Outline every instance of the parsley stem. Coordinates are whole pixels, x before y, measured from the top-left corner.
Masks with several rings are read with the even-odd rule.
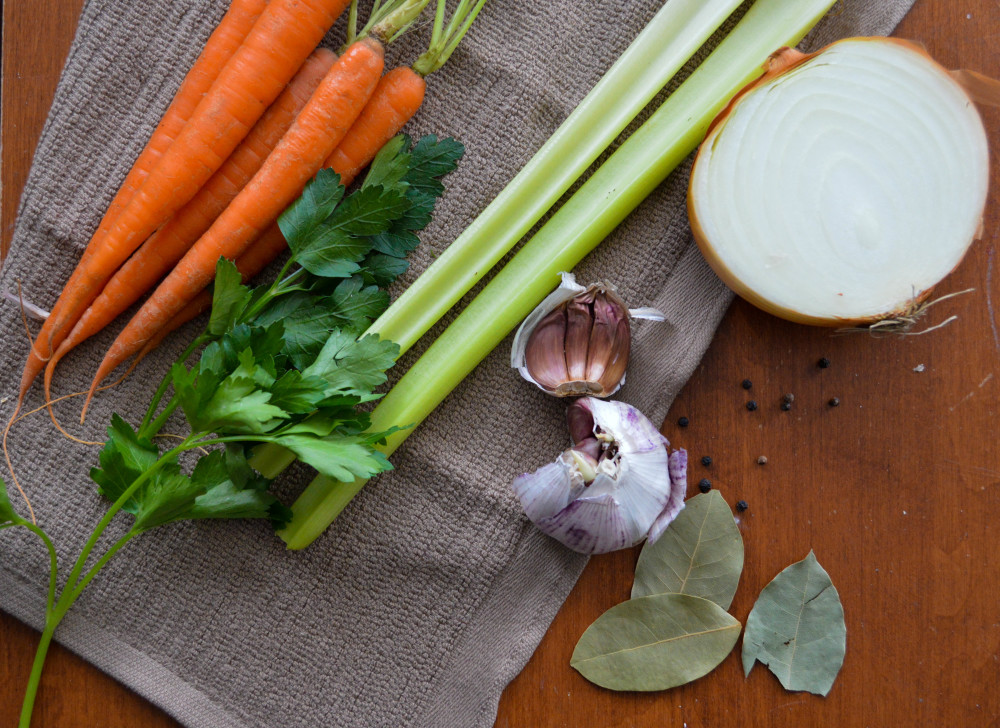
[[[254,319],[277,298],[297,289],[291,288],[292,284],[305,273],[305,268],[298,268],[288,275],[288,269],[295,263],[294,256],[288,259],[275,280],[261,296],[240,315],[240,321],[246,322]]]
[[[161,422],[158,428],[150,433],[147,430],[158,406],[170,385],[172,381],[171,372],[172,366],[164,375],[140,424],[138,431],[139,435],[149,437],[158,432],[163,423]],[[194,352],[201,345],[208,342],[211,337],[206,331],[194,339],[191,343],[174,362],[183,364]]]
[[[140,435],[146,437],[151,438],[157,435],[163,427],[166,422],[180,404],[180,400],[175,396],[168,403],[155,420],[148,424],[145,429],[140,428]]]
[[[40,681],[42,671],[46,657],[58,620],[53,620],[53,615],[48,615],[35,656],[26,690],[18,725],[21,728],[30,728],[32,712]]]
[[[46,615],[50,614],[54,608],[57,580],[58,560],[55,548],[51,540],[45,532],[38,526],[28,521],[23,521],[20,525],[24,526],[30,531],[36,534],[44,543],[49,553],[50,561],[50,569],[49,582],[46,606]]]
[[[80,580],[78,584],[73,588],[69,595],[69,599],[64,608],[63,613],[74,603],[86,586],[112,557],[133,538],[144,532],[141,530],[137,530],[133,528],[113,545],[108,550]]]
[[[70,608],[87,585],[116,553],[134,537],[143,531],[131,530],[114,544],[96,563],[76,586],[71,589],[69,582],[59,599],[58,603],[54,605],[56,556],[50,540],[42,531],[32,524],[23,523],[40,536],[49,548],[52,564],[49,592],[49,600],[46,612],[46,621],[33,663],[25,693],[19,724],[20,728],[29,728],[35,700],[45,660],[54,632]]]
[[[53,543],[46,533],[39,527],[33,523],[24,519],[19,519],[0,525],[0,531],[11,527],[22,526],[36,534],[44,543],[49,553],[50,561],[50,571],[48,591],[46,606],[46,616],[52,611],[54,605],[57,580],[58,558]]]

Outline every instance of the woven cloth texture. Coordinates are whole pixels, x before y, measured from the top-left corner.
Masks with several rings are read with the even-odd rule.
[[[130,544],[88,588],[57,632],[57,640],[168,711],[185,725],[207,728],[259,726],[456,727],[493,725],[500,693],[528,660],[586,563],[527,524],[509,487],[514,475],[550,461],[565,445],[564,404],[524,383],[508,365],[509,338],[446,401],[393,456],[397,469],[371,483],[323,537],[303,552],[287,552],[263,522],[180,523],[159,529]],[[51,306],[105,208],[227,4],[223,0],[88,0],[25,188],[13,243],[0,284],[44,308]],[[430,78],[427,101],[407,131],[456,136],[468,148],[404,281],[405,286],[477,215],[556,128],[655,13],[663,1],[491,0],[444,71]],[[655,305],[667,313],[668,324],[638,323],[629,382],[620,394],[658,422],[701,358],[731,298],[693,246],[684,209],[687,166],[668,179],[577,271],[580,281],[610,280],[633,306]],[[40,413],[15,425],[10,442],[17,473],[64,558],[76,553],[106,507],[87,478],[97,449],[64,440]],[[0,607],[37,628],[43,623],[47,557],[33,536],[11,529],[0,535]],[[72,428],[83,439],[100,439],[113,411],[136,423],[163,369],[195,331],[190,325],[143,362],[127,382],[97,397],[86,426]],[[888,34],[913,0],[844,0],[804,43],[810,48],[847,35]],[[28,345],[16,305],[0,303],[0,334],[6,366],[0,386],[0,416],[9,417]],[[58,394],[84,389],[118,326],[68,356],[55,379]],[[425,41],[426,28],[389,49],[389,63],[412,61]],[[277,484],[282,497],[291,498],[312,476],[296,466]],[[75,422],[79,399],[56,406],[64,422]],[[106,536],[117,539],[128,519],[121,516]],[[343,20],[328,36],[333,46],[343,37]],[[400,371],[414,361],[423,343],[403,358]],[[40,402],[36,387],[27,406]]]

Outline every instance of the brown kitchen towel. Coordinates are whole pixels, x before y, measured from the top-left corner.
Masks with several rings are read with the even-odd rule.
[[[515,475],[549,461],[565,446],[564,404],[539,393],[508,367],[509,339],[462,384],[393,457],[397,470],[373,481],[322,538],[304,552],[287,552],[263,522],[198,522],[165,526],[130,544],[91,585],[56,634],[59,641],[192,727],[423,726],[443,728],[493,725],[499,694],[528,660],[587,561],[537,532],[522,516],[509,484]],[[14,241],[0,284],[44,308],[50,306],[109,200],[225,7],[225,0],[90,0],[85,8],[24,193]],[[658,9],[663,0],[600,2],[593,0],[491,0],[446,69],[429,80],[428,100],[408,131],[456,136],[468,152],[453,175],[405,284],[462,230],[542,144]],[[673,176],[580,267],[579,279],[612,281],[633,305],[654,305],[667,312],[668,324],[639,322],[630,382],[621,394],[658,421],[703,354],[731,298],[691,243],[684,207],[686,169]],[[77,552],[105,507],[87,476],[97,450],[59,437],[43,414],[18,423],[10,437],[16,468],[40,519],[65,558]],[[47,558],[36,539],[14,528],[0,533],[0,607],[36,627],[42,625]],[[81,437],[97,440],[114,410],[135,423],[154,383],[194,330],[189,327],[141,364],[128,382],[98,396]],[[844,35],[889,33],[911,5],[911,0],[846,0],[806,42],[811,48]],[[0,416],[9,417],[27,345],[16,305],[1,303],[0,320],[4,362]],[[59,394],[84,389],[112,335],[100,335],[65,361],[55,382]],[[424,27],[390,51],[390,61],[412,61],[428,32]],[[278,486],[287,499],[311,477],[297,467]],[[78,399],[57,406],[65,423],[74,422]]]

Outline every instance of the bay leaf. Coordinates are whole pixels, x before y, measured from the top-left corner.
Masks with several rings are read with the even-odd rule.
[[[744,564],[744,548],[742,538],[729,506],[718,491],[714,490],[688,499],[684,508],[655,543],[644,545],[638,560],[631,598],[664,593],[682,593],[709,599],[724,609],[728,609],[735,594]]]
[[[839,595],[829,576],[810,551],[806,558],[786,568],[765,587],[749,615],[743,641],[742,658],[745,675],[749,674],[756,660],[762,662],[776,675],[787,691],[804,691],[827,696],[842,666],[846,648],[846,629],[843,610]]]
[[[662,690],[685,684],[705,675],[719,665],[734,648],[742,625],[712,601],[693,596],[673,593],[639,597],[614,606],[602,615],[584,632],[575,648],[570,664],[591,682],[611,690],[646,691]]]

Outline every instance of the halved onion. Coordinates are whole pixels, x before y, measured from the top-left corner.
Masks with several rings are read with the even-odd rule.
[[[770,59],[766,75],[746,88],[713,123],[693,166],[687,204],[694,236],[710,265],[736,293],[764,310],[793,321],[828,326],[865,325],[910,312],[960,261],[980,230],[988,190],[989,164],[986,132],[973,102],[949,73],[914,43],[886,38],[856,38],[839,41],[810,56],[785,48]]]

